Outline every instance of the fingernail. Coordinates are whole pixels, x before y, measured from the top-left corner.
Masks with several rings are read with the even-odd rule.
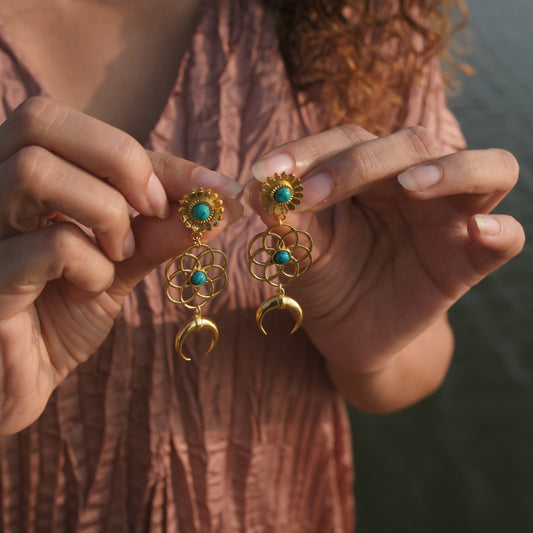
[[[442,173],[440,168],[435,165],[423,165],[425,166],[416,167],[409,169],[401,173],[398,177],[398,182],[407,190],[417,192],[423,191],[437,184],[442,179]]]
[[[160,181],[154,173],[152,173],[149,179],[146,191],[147,198],[151,208],[152,208],[154,214],[160,218],[165,219],[168,217],[169,209],[166,193]]]
[[[193,184],[197,187],[211,188],[227,196],[235,195],[241,192],[242,188],[239,183],[229,177],[214,171],[202,167],[198,167],[193,170],[192,177]]]
[[[267,177],[271,176],[272,174],[285,172],[289,173],[293,172],[295,166],[293,158],[289,154],[283,153],[279,153],[271,156],[266,156],[254,163],[251,168],[252,173],[255,178],[260,181],[265,181]]]
[[[132,229],[130,228],[128,232],[124,241],[123,247],[123,251],[124,259],[125,259],[132,256],[135,252],[135,241]]]
[[[318,205],[329,197],[333,191],[334,185],[332,177],[326,173],[320,173],[306,179],[303,183],[304,189],[304,195],[301,203],[308,206],[314,206]]]
[[[486,236],[494,236],[498,235],[501,231],[501,226],[498,220],[492,217],[483,215],[475,215],[474,220],[481,235]]]

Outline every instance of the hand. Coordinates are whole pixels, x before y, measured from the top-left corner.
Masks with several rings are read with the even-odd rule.
[[[105,339],[128,293],[152,269],[191,244],[190,233],[176,217],[169,217],[168,200],[176,202],[194,187],[203,186],[218,190],[223,196],[237,192],[240,187],[230,179],[187,161],[167,155],[146,152],[132,137],[108,125],[42,97],[37,97],[22,104],[0,128],[0,316],[0,434],[15,432],[27,426],[39,416],[53,390],[68,373],[92,354]],[[218,228],[205,235],[206,241],[223,231],[232,219],[240,216],[241,206],[228,198],[225,203],[228,215]],[[140,213],[130,224],[128,204]]]
[[[254,175],[261,181],[274,172],[291,172],[303,179],[304,193],[302,204],[287,222],[312,234],[314,241],[314,264],[308,272],[287,288],[303,306],[306,331],[326,358],[351,371],[373,372],[385,367],[393,357],[434,324],[467,290],[520,251],[525,239],[520,225],[508,215],[487,215],[514,186],[518,176],[518,166],[512,155],[502,150],[465,151],[451,154],[425,129],[416,126],[380,139],[357,126],[344,126],[280,146],[263,157],[253,168]],[[249,200],[268,225],[274,221],[256,201],[259,185],[256,181],[246,190]]]

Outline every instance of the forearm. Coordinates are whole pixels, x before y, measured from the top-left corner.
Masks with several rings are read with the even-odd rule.
[[[376,414],[383,414],[404,408],[426,397],[438,389],[445,377],[450,363],[453,350],[453,334],[445,316],[435,323],[401,351],[383,368],[367,372],[358,372],[349,370],[331,359],[326,359],[328,372],[334,384],[347,401],[355,407],[363,411]]]

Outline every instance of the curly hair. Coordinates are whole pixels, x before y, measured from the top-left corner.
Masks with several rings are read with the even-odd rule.
[[[468,22],[468,10],[462,0],[263,0],[275,15],[281,51],[292,85],[307,102],[324,104],[327,111],[326,121],[330,126],[345,121],[355,122],[378,134],[388,133],[399,127],[406,111],[405,101],[411,87],[429,63],[438,56],[447,57],[454,65],[466,71],[467,67],[452,60],[449,51],[450,36]]]

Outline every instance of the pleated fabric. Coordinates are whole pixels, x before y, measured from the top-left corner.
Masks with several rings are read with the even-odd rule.
[[[255,309],[271,292],[247,273],[246,242],[264,227],[248,210],[243,218],[213,244],[225,250],[229,259],[228,288],[209,305],[209,316],[216,321],[222,334],[213,354],[204,359],[205,340],[200,334],[193,337],[191,364],[176,357],[173,346],[175,334],[190,315],[166,300],[161,267],[147,276],[127,299],[111,333],[100,350],[68,376],[52,396],[42,416],[32,426],[18,434],[0,439],[0,530],[6,532],[279,532],[352,532],[354,527],[353,473],[350,429],[344,402],[329,381],[322,358],[302,330],[290,336],[284,314],[273,314],[269,329],[280,333],[264,337],[255,326]],[[247,182],[252,162],[272,146],[318,131],[319,122],[297,104],[283,68],[272,21],[256,0],[206,0],[196,31],[180,67],[178,79],[147,147],[181,156]],[[433,64],[423,83],[410,94],[407,124],[425,124],[452,147],[462,147],[463,140],[454,118],[446,108],[437,63]],[[0,112],[4,118],[27,96],[47,93],[39,78],[0,25]]]

